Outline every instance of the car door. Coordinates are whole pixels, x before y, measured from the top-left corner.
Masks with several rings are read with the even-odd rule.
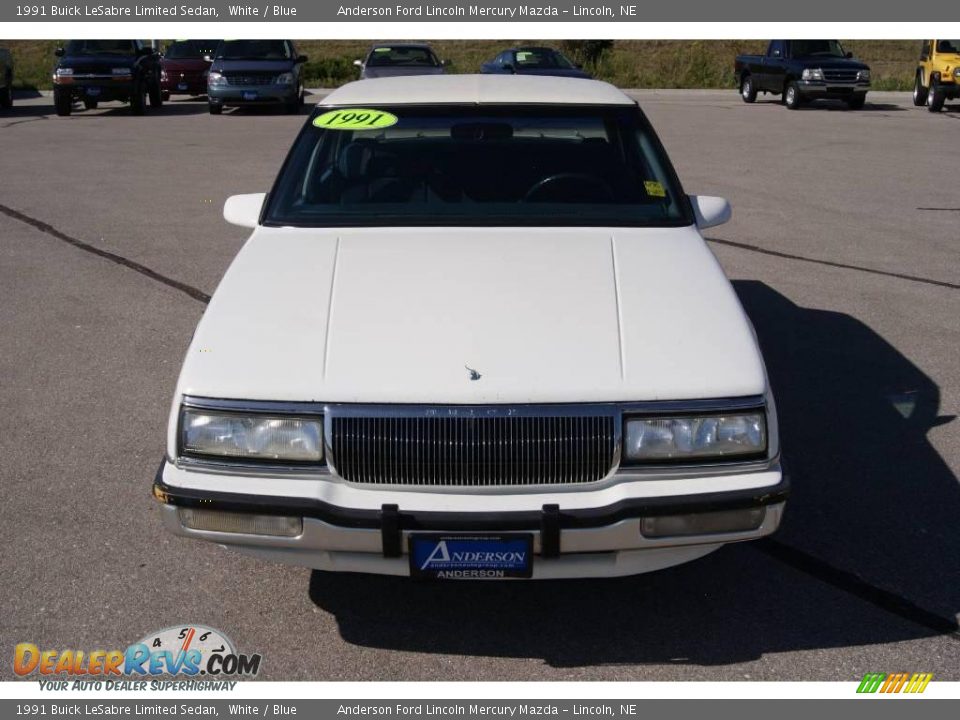
[[[922,40],[919,62],[919,69],[921,76],[920,81],[923,86],[929,86],[929,81],[930,68],[932,60],[932,52],[934,48],[935,40]]]
[[[764,60],[763,81],[763,89],[777,94],[783,90],[786,71],[786,60],[788,49],[788,41],[780,40],[775,40],[770,43],[767,55]]]

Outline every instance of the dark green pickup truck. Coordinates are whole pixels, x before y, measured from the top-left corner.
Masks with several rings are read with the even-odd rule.
[[[870,67],[854,59],[852,53],[846,52],[837,40],[772,40],[765,55],[738,55],[735,61],[735,71],[741,96],[745,103],[754,103],[759,92],[780,95],[788,109],[797,109],[804,102],[820,99],[837,99],[845,101],[851,109],[863,108],[870,85]]]
[[[12,89],[13,81],[13,62],[11,53],[7,49],[0,48],[0,108],[8,108],[12,107],[13,101]]]

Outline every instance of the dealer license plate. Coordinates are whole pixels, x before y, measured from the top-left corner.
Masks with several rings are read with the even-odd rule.
[[[464,580],[481,579],[531,578],[533,569],[533,536],[529,534],[489,535],[468,536],[464,535],[416,534],[409,538],[409,557],[411,577]]]
[[[258,95],[256,92],[243,92],[242,95],[244,101],[253,101],[257,99]]]
[[[87,96],[99,96],[101,92],[101,88],[94,86],[84,88]]]
[[[177,86],[178,90],[183,91],[187,91],[188,87],[187,83],[179,83]]]

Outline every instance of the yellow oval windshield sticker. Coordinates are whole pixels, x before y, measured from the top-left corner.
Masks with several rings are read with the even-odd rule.
[[[653,197],[666,197],[665,189],[661,183],[656,181],[645,181],[644,185],[647,195]]]
[[[343,108],[327,112],[314,119],[313,125],[320,128],[335,130],[374,130],[386,128],[395,125],[398,121],[398,117],[390,113],[378,110],[362,108]]]

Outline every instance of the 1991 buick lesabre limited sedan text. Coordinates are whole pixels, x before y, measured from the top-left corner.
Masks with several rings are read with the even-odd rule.
[[[755,336],[735,293],[699,232],[730,218],[725,199],[685,195],[658,139],[636,102],[606,83],[558,78],[440,75],[359,81],[335,91],[318,107],[295,141],[270,194],[231,196],[224,207],[225,220],[254,230],[217,289],[189,347],[173,402],[165,457],[153,487],[167,528],[178,535],[213,541],[256,556],[326,570],[449,578],[553,578],[628,575],[697,559],[726,543],[768,536],[780,523],[788,486],[780,465],[775,407]]]

